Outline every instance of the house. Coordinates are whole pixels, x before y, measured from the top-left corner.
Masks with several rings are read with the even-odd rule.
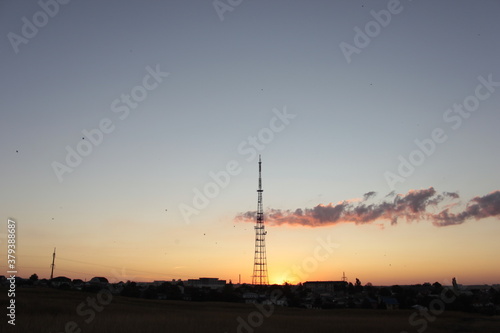
[[[397,299],[393,297],[381,297],[381,304],[386,307],[387,310],[395,310],[399,309],[399,303]]]
[[[36,281],[35,280],[35,285],[38,286],[47,287],[49,284],[49,280],[45,278],[41,279],[40,279]]]
[[[280,298],[275,301],[275,304],[279,306],[288,306],[288,302],[286,298]]]
[[[251,292],[247,292],[242,295],[242,296],[245,303],[255,304],[258,303],[259,295],[256,293]]]
[[[58,276],[60,277],[53,278],[50,280],[50,284],[54,287],[59,288],[70,288],[72,285],[72,280],[69,278],[62,276]]]

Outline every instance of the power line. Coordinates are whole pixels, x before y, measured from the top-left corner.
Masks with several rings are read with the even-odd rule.
[[[112,266],[93,263],[85,262],[82,261],[65,258],[58,257],[59,260],[67,261],[72,262],[88,265],[92,266],[96,266],[115,269],[118,270],[124,269],[124,268],[128,271],[140,273],[144,273],[151,274],[166,276],[173,278],[176,276],[170,274],[157,272],[146,271],[134,269],[128,269],[130,268]]]

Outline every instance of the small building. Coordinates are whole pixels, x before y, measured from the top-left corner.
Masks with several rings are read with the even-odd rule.
[[[201,288],[219,289],[224,287],[226,284],[226,280],[220,280],[217,278],[212,278],[202,277],[198,279],[188,279],[185,283],[186,286]]]
[[[320,294],[332,294],[335,292],[339,292],[344,290],[347,286],[347,282],[343,281],[308,281],[304,283],[303,284],[304,287],[310,289],[313,293]]]
[[[173,280],[172,281],[172,282],[164,280],[154,280],[151,284],[156,287],[158,287],[166,283],[170,283],[174,284],[175,279]]]

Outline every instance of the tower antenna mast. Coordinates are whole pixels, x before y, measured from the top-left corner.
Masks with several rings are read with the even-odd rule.
[[[264,221],[263,205],[262,196],[263,189],[262,188],[261,165],[262,164],[260,154],[259,157],[259,170],[258,191],[257,189],[258,196],[258,200],[256,220],[255,231],[255,246],[254,265],[252,279],[252,285],[269,285],[268,276],[267,265],[266,248],[265,237],[267,233],[265,230]]]

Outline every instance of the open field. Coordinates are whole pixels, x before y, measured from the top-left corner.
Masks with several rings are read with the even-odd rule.
[[[16,327],[7,324],[6,316],[2,314],[3,320],[0,326],[2,332],[28,332],[32,333],[87,332],[112,333],[145,332],[312,332],[358,333],[363,332],[377,333],[375,332],[399,333],[403,331],[416,332],[424,327],[424,317],[416,317],[415,321],[420,319],[418,325],[411,326],[408,319],[413,312],[408,310],[389,311],[385,310],[356,310],[352,309],[312,310],[276,307],[271,315],[265,316],[253,305],[230,303],[167,301],[137,299],[114,296],[111,300],[105,297],[97,298],[96,294],[51,289],[27,288],[16,290]],[[444,312],[432,322],[427,322],[428,326],[421,332],[489,332],[498,332],[500,328],[500,317],[453,312]],[[7,291],[3,288],[0,292],[0,304],[6,304]],[[253,325],[239,328],[238,317]],[[269,310],[267,306],[264,311]]]

